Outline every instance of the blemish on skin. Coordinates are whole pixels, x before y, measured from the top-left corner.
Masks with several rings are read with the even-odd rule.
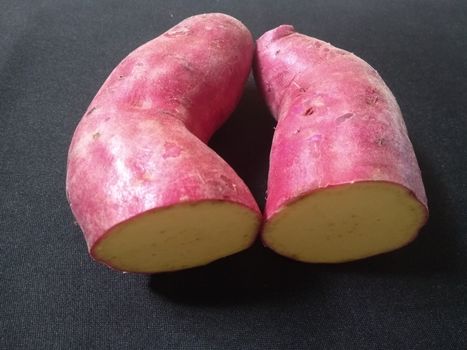
[[[222,174],[219,177],[223,183],[222,185],[221,183],[222,188],[228,187],[229,188],[233,191],[236,191],[237,189],[235,184],[233,184],[230,178]],[[229,197],[229,195],[227,194],[225,194],[225,198],[228,199]]]
[[[86,114],[86,116],[87,116],[94,112],[97,108],[98,107],[94,107],[90,109]]]
[[[179,146],[174,143],[170,142],[166,142],[164,145],[164,152],[162,155],[164,159],[169,158],[178,157],[180,154],[182,150]]]
[[[225,182],[230,184],[231,183],[230,179],[226,176],[222,174],[219,176],[221,180]]]
[[[138,62],[137,61],[136,66],[140,66],[138,67],[143,66],[143,63],[142,62]]]
[[[151,173],[145,172],[144,173],[141,178],[143,179],[141,180],[147,181],[151,181],[155,178],[150,174]]]
[[[369,105],[373,105],[377,103],[379,98],[378,99],[377,89],[372,87],[370,87],[366,89],[366,91],[365,102]]]
[[[351,113],[346,113],[336,118],[336,122],[337,124],[341,124],[342,123],[348,119],[350,119],[355,114]]]
[[[376,144],[379,146],[383,146],[385,143],[386,142],[384,138],[379,138],[376,140]]]
[[[185,35],[189,33],[189,29],[185,27],[177,27],[179,28],[175,28],[165,33],[165,36],[169,37],[173,37],[183,35]]]
[[[305,116],[309,116],[313,114],[314,112],[314,108],[312,107],[308,107],[310,108],[306,109],[303,115]]]
[[[100,132],[95,132],[97,133],[94,133],[92,137],[93,137],[94,140],[98,139],[101,135]]]
[[[367,96],[366,99],[366,103],[369,105],[373,105],[377,103],[378,101],[378,96],[374,95],[370,96]]]
[[[278,55],[280,53],[280,49],[276,51],[275,54],[276,55]]]
[[[311,136],[308,140],[312,142],[319,142],[321,140],[322,136],[323,135],[317,134],[315,134]]]

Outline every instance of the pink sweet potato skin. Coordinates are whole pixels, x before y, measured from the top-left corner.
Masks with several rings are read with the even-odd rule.
[[[265,219],[270,220],[285,205],[311,192],[328,187],[362,181],[385,181],[402,185],[417,198],[427,210],[427,200],[418,164],[398,105],[390,90],[376,71],[367,63],[353,54],[311,37],[296,32],[292,26],[284,25],[265,33],[258,41],[254,68],[255,78],[271,111],[278,122],[275,132],[271,151]]]
[[[112,227],[143,213],[181,203],[195,203],[207,200],[229,201],[245,206],[260,215],[257,205],[248,188],[229,165],[205,144],[212,134],[226,119],[237,104],[249,73],[254,52],[254,42],[248,30],[238,20],[223,14],[206,14],[188,18],[157,38],[143,45],[128,55],[113,71],[98,92],[76,129],[69,149],[66,182],[67,196],[74,215],[84,234],[88,247],[92,253],[92,248]]]

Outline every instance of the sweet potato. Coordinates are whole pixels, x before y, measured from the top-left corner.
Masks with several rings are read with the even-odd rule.
[[[205,144],[211,135],[226,119],[236,106],[251,68],[254,51],[254,42],[249,31],[240,21],[223,14],[206,14],[188,18],[158,37],[133,51],[115,68],[98,92],[76,129],[69,149],[66,185],[68,199],[73,213],[84,234],[90,254],[97,260],[118,270],[150,273],[176,270],[201,265],[245,249],[254,241],[261,218],[257,205],[248,188],[229,165]]]
[[[264,34],[257,42],[257,52],[255,62],[255,78],[277,122],[271,150],[265,225],[262,235],[263,243],[281,254],[304,262],[342,262],[363,258],[396,249],[412,241],[428,216],[427,200],[418,164],[398,105],[393,95],[376,70],[355,55],[314,38],[296,32],[292,26],[283,25]]]

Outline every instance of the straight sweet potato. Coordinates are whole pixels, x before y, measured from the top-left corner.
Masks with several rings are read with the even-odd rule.
[[[271,153],[264,229],[262,235],[263,243],[279,253],[304,262],[341,262],[363,258],[398,248],[413,240],[428,216],[427,200],[418,164],[398,105],[393,95],[376,70],[357,56],[314,38],[296,32],[292,26],[283,25],[266,33],[257,41],[257,52],[255,64],[255,78],[274,116],[278,122],[274,135]]]

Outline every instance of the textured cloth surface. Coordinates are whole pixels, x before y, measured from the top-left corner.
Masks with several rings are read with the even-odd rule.
[[[0,1],[0,349],[443,349],[466,349],[467,311],[467,1],[326,1],[206,1],[15,1]],[[67,151],[73,131],[95,93],[115,65],[134,48],[156,36],[187,16],[204,12],[226,12],[245,22],[255,37],[280,24],[293,24],[298,30],[358,54],[378,70],[399,101],[423,174],[431,212],[430,220],[416,241],[399,251],[362,261],[334,266],[300,264],[280,257],[257,245],[245,252],[205,267],[177,273],[148,276],[116,273],[92,261],[87,254],[85,242],[67,204],[64,189]],[[209,143],[226,159],[245,180],[262,206],[264,201],[269,149],[275,123],[250,80],[237,111]]]

